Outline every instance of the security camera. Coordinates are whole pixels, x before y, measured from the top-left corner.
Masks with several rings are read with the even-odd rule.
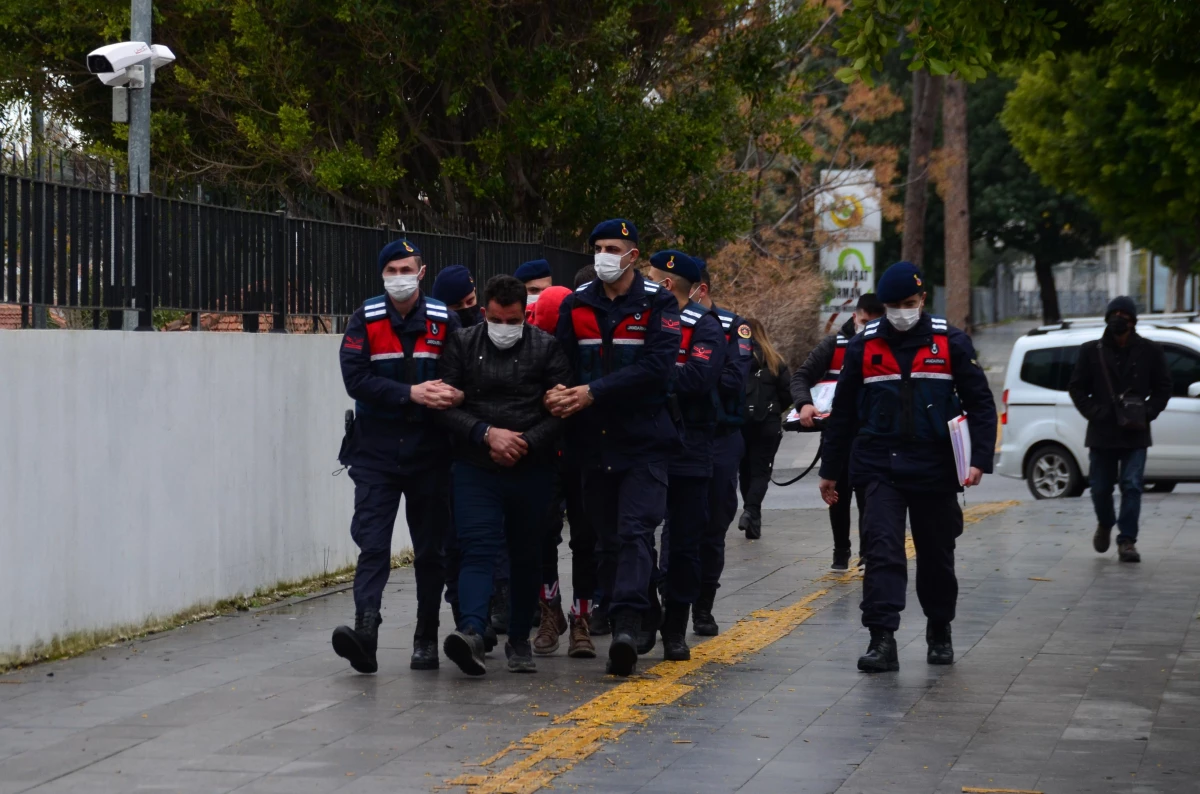
[[[132,88],[144,87],[146,78],[141,65],[148,58],[151,62],[151,81],[155,69],[169,64],[174,61],[175,57],[169,48],[163,45],[150,45],[143,42],[134,42],[130,41],[107,45],[90,52],[87,57],[87,68],[93,73],[106,85],[115,87],[127,85]]]

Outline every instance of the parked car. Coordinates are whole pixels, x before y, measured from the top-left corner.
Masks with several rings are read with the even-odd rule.
[[[1002,396],[1001,437],[995,463],[996,474],[1025,480],[1037,499],[1077,497],[1087,488],[1088,456],[1084,441],[1087,422],[1077,411],[1066,390],[1083,342],[1101,337],[1104,329],[1103,318],[1090,318],[1041,327],[1018,339],[1011,354]],[[1200,315],[1142,315],[1137,324],[1137,333],[1162,345],[1173,382],[1173,395],[1164,411],[1151,425],[1153,444],[1148,453],[1145,475],[1147,491],[1168,492],[1179,482],[1200,482]]]

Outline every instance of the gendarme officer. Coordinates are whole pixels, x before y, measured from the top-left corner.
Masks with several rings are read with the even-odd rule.
[[[837,481],[848,459],[851,485],[865,490],[862,538],[866,563],[861,610],[871,638],[867,653],[858,660],[858,668],[868,673],[899,670],[894,632],[898,629],[906,595],[905,517],[907,513],[917,554],[916,593],[927,619],[928,663],[949,665],[953,660],[950,625],[955,616],[957,585],[954,569],[955,539],[962,533],[963,519],[957,496],[964,486],[978,485],[983,473],[991,471],[997,420],[993,398],[968,336],[942,319],[923,313],[925,290],[918,269],[906,261],[888,267],[878,284],[878,297],[886,306],[886,317],[873,321],[848,343],[825,436],[820,486],[824,501],[832,506],[838,500]],[[965,412],[972,440],[969,475],[964,483],[959,480],[947,422]]]
[[[340,457],[355,484],[355,510],[350,533],[360,549],[353,589],[356,614],[354,627],[339,626],[332,634],[333,649],[361,674],[377,671],[376,653],[382,594],[390,573],[393,529],[401,497],[405,496],[407,522],[413,545],[417,593],[417,616],[411,669],[437,669],[438,615],[445,574],[443,546],[450,522],[449,481],[449,442],[444,432],[430,421],[429,412],[461,404],[463,393],[437,379],[443,343],[461,324],[444,303],[425,297],[418,286],[426,270],[416,245],[401,239],[385,246],[377,257],[385,294],[366,301],[349,319],[340,350],[341,369],[347,393],[355,400],[356,416]]]

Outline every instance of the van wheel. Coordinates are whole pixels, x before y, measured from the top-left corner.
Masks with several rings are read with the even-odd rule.
[[[1145,484],[1147,492],[1158,493],[1170,493],[1174,491],[1177,484],[1175,481],[1156,481]]]
[[[1070,452],[1058,444],[1049,444],[1039,448],[1030,456],[1025,469],[1025,478],[1032,494],[1037,499],[1052,499],[1078,496],[1082,492],[1084,484],[1078,467]]]

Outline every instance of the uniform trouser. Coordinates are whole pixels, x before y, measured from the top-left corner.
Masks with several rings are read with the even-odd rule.
[[[517,640],[527,640],[537,603],[540,575],[542,521],[552,489],[552,470],[546,465],[528,464],[495,472],[469,463],[457,462],[454,466],[454,513],[461,558],[459,582],[460,629],[472,628],[482,635],[488,624],[488,611],[493,588],[495,559],[506,546],[510,563],[511,610],[509,636]]]
[[[699,597],[701,572],[700,543],[708,523],[709,511],[708,497],[710,477],[681,475],[668,475],[667,516],[661,536],[659,574],[665,586],[664,595],[666,601],[691,605]]]
[[[380,610],[383,592],[390,574],[393,530],[401,498],[405,499],[407,523],[413,544],[419,618],[436,618],[445,575],[443,547],[450,522],[448,493],[449,483],[448,465],[440,464],[414,474],[402,475],[351,467],[349,473],[355,484],[355,511],[351,526],[351,536],[360,549],[353,587],[356,611]]]
[[[589,470],[584,473],[584,505],[593,522],[599,546],[599,585],[612,612],[623,610],[645,611],[649,606],[648,590],[654,565],[654,531],[664,518],[667,498],[667,479],[665,463],[649,464],[643,463],[621,472]]]
[[[740,464],[740,487],[744,509],[756,519],[761,519],[761,505],[769,486],[775,456],[781,441],[783,431],[777,415],[770,415],[766,420],[759,422],[747,422],[742,428],[745,451]]]
[[[954,620],[958,588],[954,567],[955,540],[963,532],[963,517],[957,493],[903,490],[882,482],[872,482],[864,487],[866,507],[863,524],[864,555],[866,562],[861,609],[863,626],[896,631],[900,624],[900,614],[905,606],[907,583],[907,562],[905,550],[905,516],[909,518],[916,555],[916,591],[925,616],[932,622],[948,623]]]
[[[725,536],[737,510],[737,478],[744,447],[743,435],[735,430],[724,435],[718,434],[714,440],[713,474],[709,482],[709,518],[700,543],[701,569],[701,584],[718,588],[725,561]]]
[[[543,541],[542,583],[544,587],[553,587],[559,581],[558,556],[562,538],[564,502],[569,530],[569,547],[572,553],[571,568],[574,601],[578,604],[585,601],[590,605],[596,597],[597,564],[596,531],[583,505],[583,475],[578,467],[567,465],[560,469],[556,491],[547,514],[547,531]]]
[[[850,536],[851,518],[851,493],[858,507],[858,530],[860,557],[863,549],[863,518],[865,510],[864,489],[851,489],[849,478],[849,466],[847,466],[837,480],[836,489],[838,499],[836,503],[829,507],[829,516],[833,534],[835,550],[848,552],[852,549]]]

